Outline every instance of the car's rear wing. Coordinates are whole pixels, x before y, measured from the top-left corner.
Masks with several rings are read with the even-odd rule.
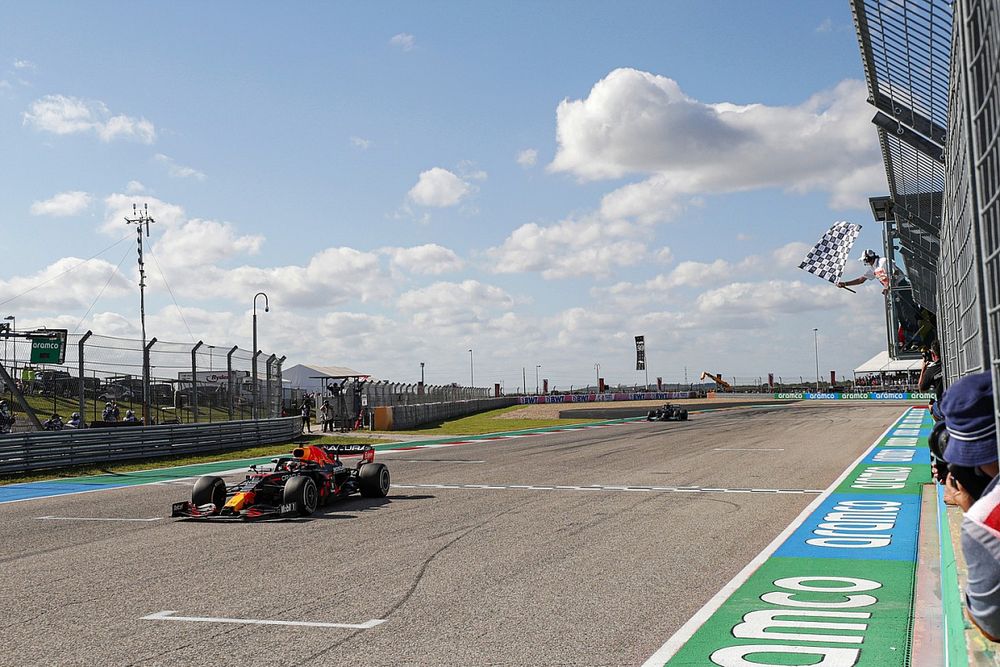
[[[364,461],[369,462],[374,460],[375,449],[371,445],[365,444],[340,444],[336,445],[328,445],[323,448],[329,453],[338,456],[346,455],[348,456],[361,455]]]

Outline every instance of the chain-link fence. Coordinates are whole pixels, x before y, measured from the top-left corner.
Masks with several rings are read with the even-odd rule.
[[[64,364],[31,364],[31,339],[18,332],[3,338],[4,367],[43,423],[57,416],[63,425],[69,424],[77,412],[85,425],[106,427],[131,424],[204,423],[280,416],[282,409],[281,367],[284,357],[258,355],[255,373],[253,353],[235,346],[230,348],[209,345],[166,342],[151,338],[144,349],[141,341],[86,333],[68,335]],[[31,425],[26,418],[15,421],[13,430],[30,430]],[[4,387],[6,399],[11,408],[16,408],[10,388]]]

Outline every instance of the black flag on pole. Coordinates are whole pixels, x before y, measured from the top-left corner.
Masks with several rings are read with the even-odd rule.
[[[646,366],[644,344],[644,336],[635,336],[636,352],[636,370],[645,370]]]

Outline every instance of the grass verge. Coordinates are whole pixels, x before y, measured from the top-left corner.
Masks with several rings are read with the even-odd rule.
[[[330,436],[306,435],[292,442],[196,455],[134,460],[117,464],[88,465],[71,467],[63,469],[14,474],[0,475],[0,485],[52,480],[63,480],[77,477],[130,472],[221,461],[277,455],[288,453],[295,445],[304,444],[321,445],[344,444],[378,444],[392,441],[387,440],[346,436]]]
[[[460,418],[430,423],[415,429],[400,431],[398,433],[425,435],[429,437],[456,435],[481,435],[490,433],[559,426],[567,426],[572,424],[597,422],[602,420],[594,419],[577,419],[573,420],[559,419],[519,419],[501,418],[500,415],[520,409],[525,406],[516,405]]]

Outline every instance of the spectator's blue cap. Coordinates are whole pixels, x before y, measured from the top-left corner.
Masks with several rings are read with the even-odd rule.
[[[996,427],[994,409],[992,376],[988,371],[963,377],[948,388],[940,402],[950,440],[943,456],[948,463],[967,467],[974,467],[998,461]]]

